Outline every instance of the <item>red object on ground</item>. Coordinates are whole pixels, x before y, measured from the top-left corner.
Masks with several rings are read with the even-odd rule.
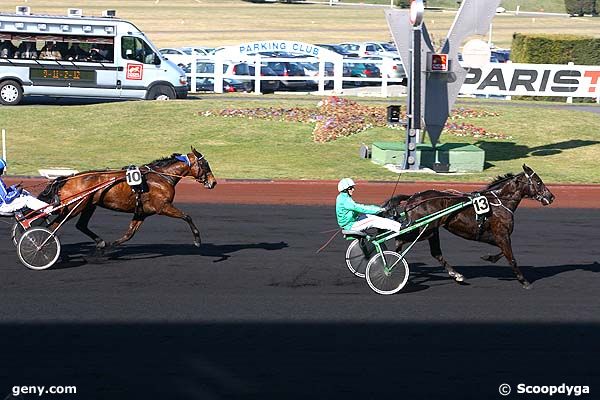
[[[176,202],[183,203],[257,204],[322,205],[334,206],[337,193],[337,181],[303,181],[235,180],[220,179],[214,190],[207,190],[200,184],[190,179],[184,179],[176,187]],[[444,190],[449,189],[468,192],[484,189],[486,183],[463,183],[401,182],[396,186],[396,182],[375,182],[357,181],[357,190],[354,197],[357,202],[379,204],[390,198],[394,194],[411,194],[429,189]],[[560,185],[547,185],[557,199],[548,207],[559,208],[600,208],[600,185],[585,185],[564,184]],[[43,178],[29,178],[9,177],[5,179],[9,185],[23,181],[23,186],[31,192],[37,194],[43,189],[47,180]],[[543,207],[539,202],[526,198],[519,207]]]

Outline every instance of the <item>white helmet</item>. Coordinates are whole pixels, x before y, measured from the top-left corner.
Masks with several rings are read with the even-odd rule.
[[[344,178],[340,180],[338,184],[338,192],[341,192],[348,189],[349,188],[355,186],[355,185],[354,181],[350,178]]]

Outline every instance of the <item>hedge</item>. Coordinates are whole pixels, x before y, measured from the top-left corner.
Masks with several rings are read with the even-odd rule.
[[[572,62],[577,65],[600,65],[600,38],[580,35],[542,34],[522,34],[514,33],[511,49],[511,60],[516,63],[551,64],[565,64]]]
[[[569,15],[574,16],[582,16],[585,14],[597,15],[597,0],[565,0],[565,5],[566,11]]]

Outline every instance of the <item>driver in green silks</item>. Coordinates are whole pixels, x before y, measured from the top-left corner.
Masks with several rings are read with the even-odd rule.
[[[336,213],[338,225],[344,230],[359,231],[363,231],[370,228],[375,228],[398,232],[403,228],[402,224],[394,220],[374,215],[386,211],[386,209],[375,205],[366,205],[355,202],[352,198],[355,188],[355,182],[350,178],[342,178],[338,184],[338,195],[336,201]]]

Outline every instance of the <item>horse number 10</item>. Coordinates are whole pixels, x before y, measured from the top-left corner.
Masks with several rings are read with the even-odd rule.
[[[127,170],[125,175],[127,183],[131,186],[136,186],[142,184],[142,175],[138,167],[134,167]]]
[[[473,203],[472,203],[475,210],[476,214],[480,215],[488,213],[490,210],[490,208],[488,200],[485,196],[480,196],[473,199]]]

